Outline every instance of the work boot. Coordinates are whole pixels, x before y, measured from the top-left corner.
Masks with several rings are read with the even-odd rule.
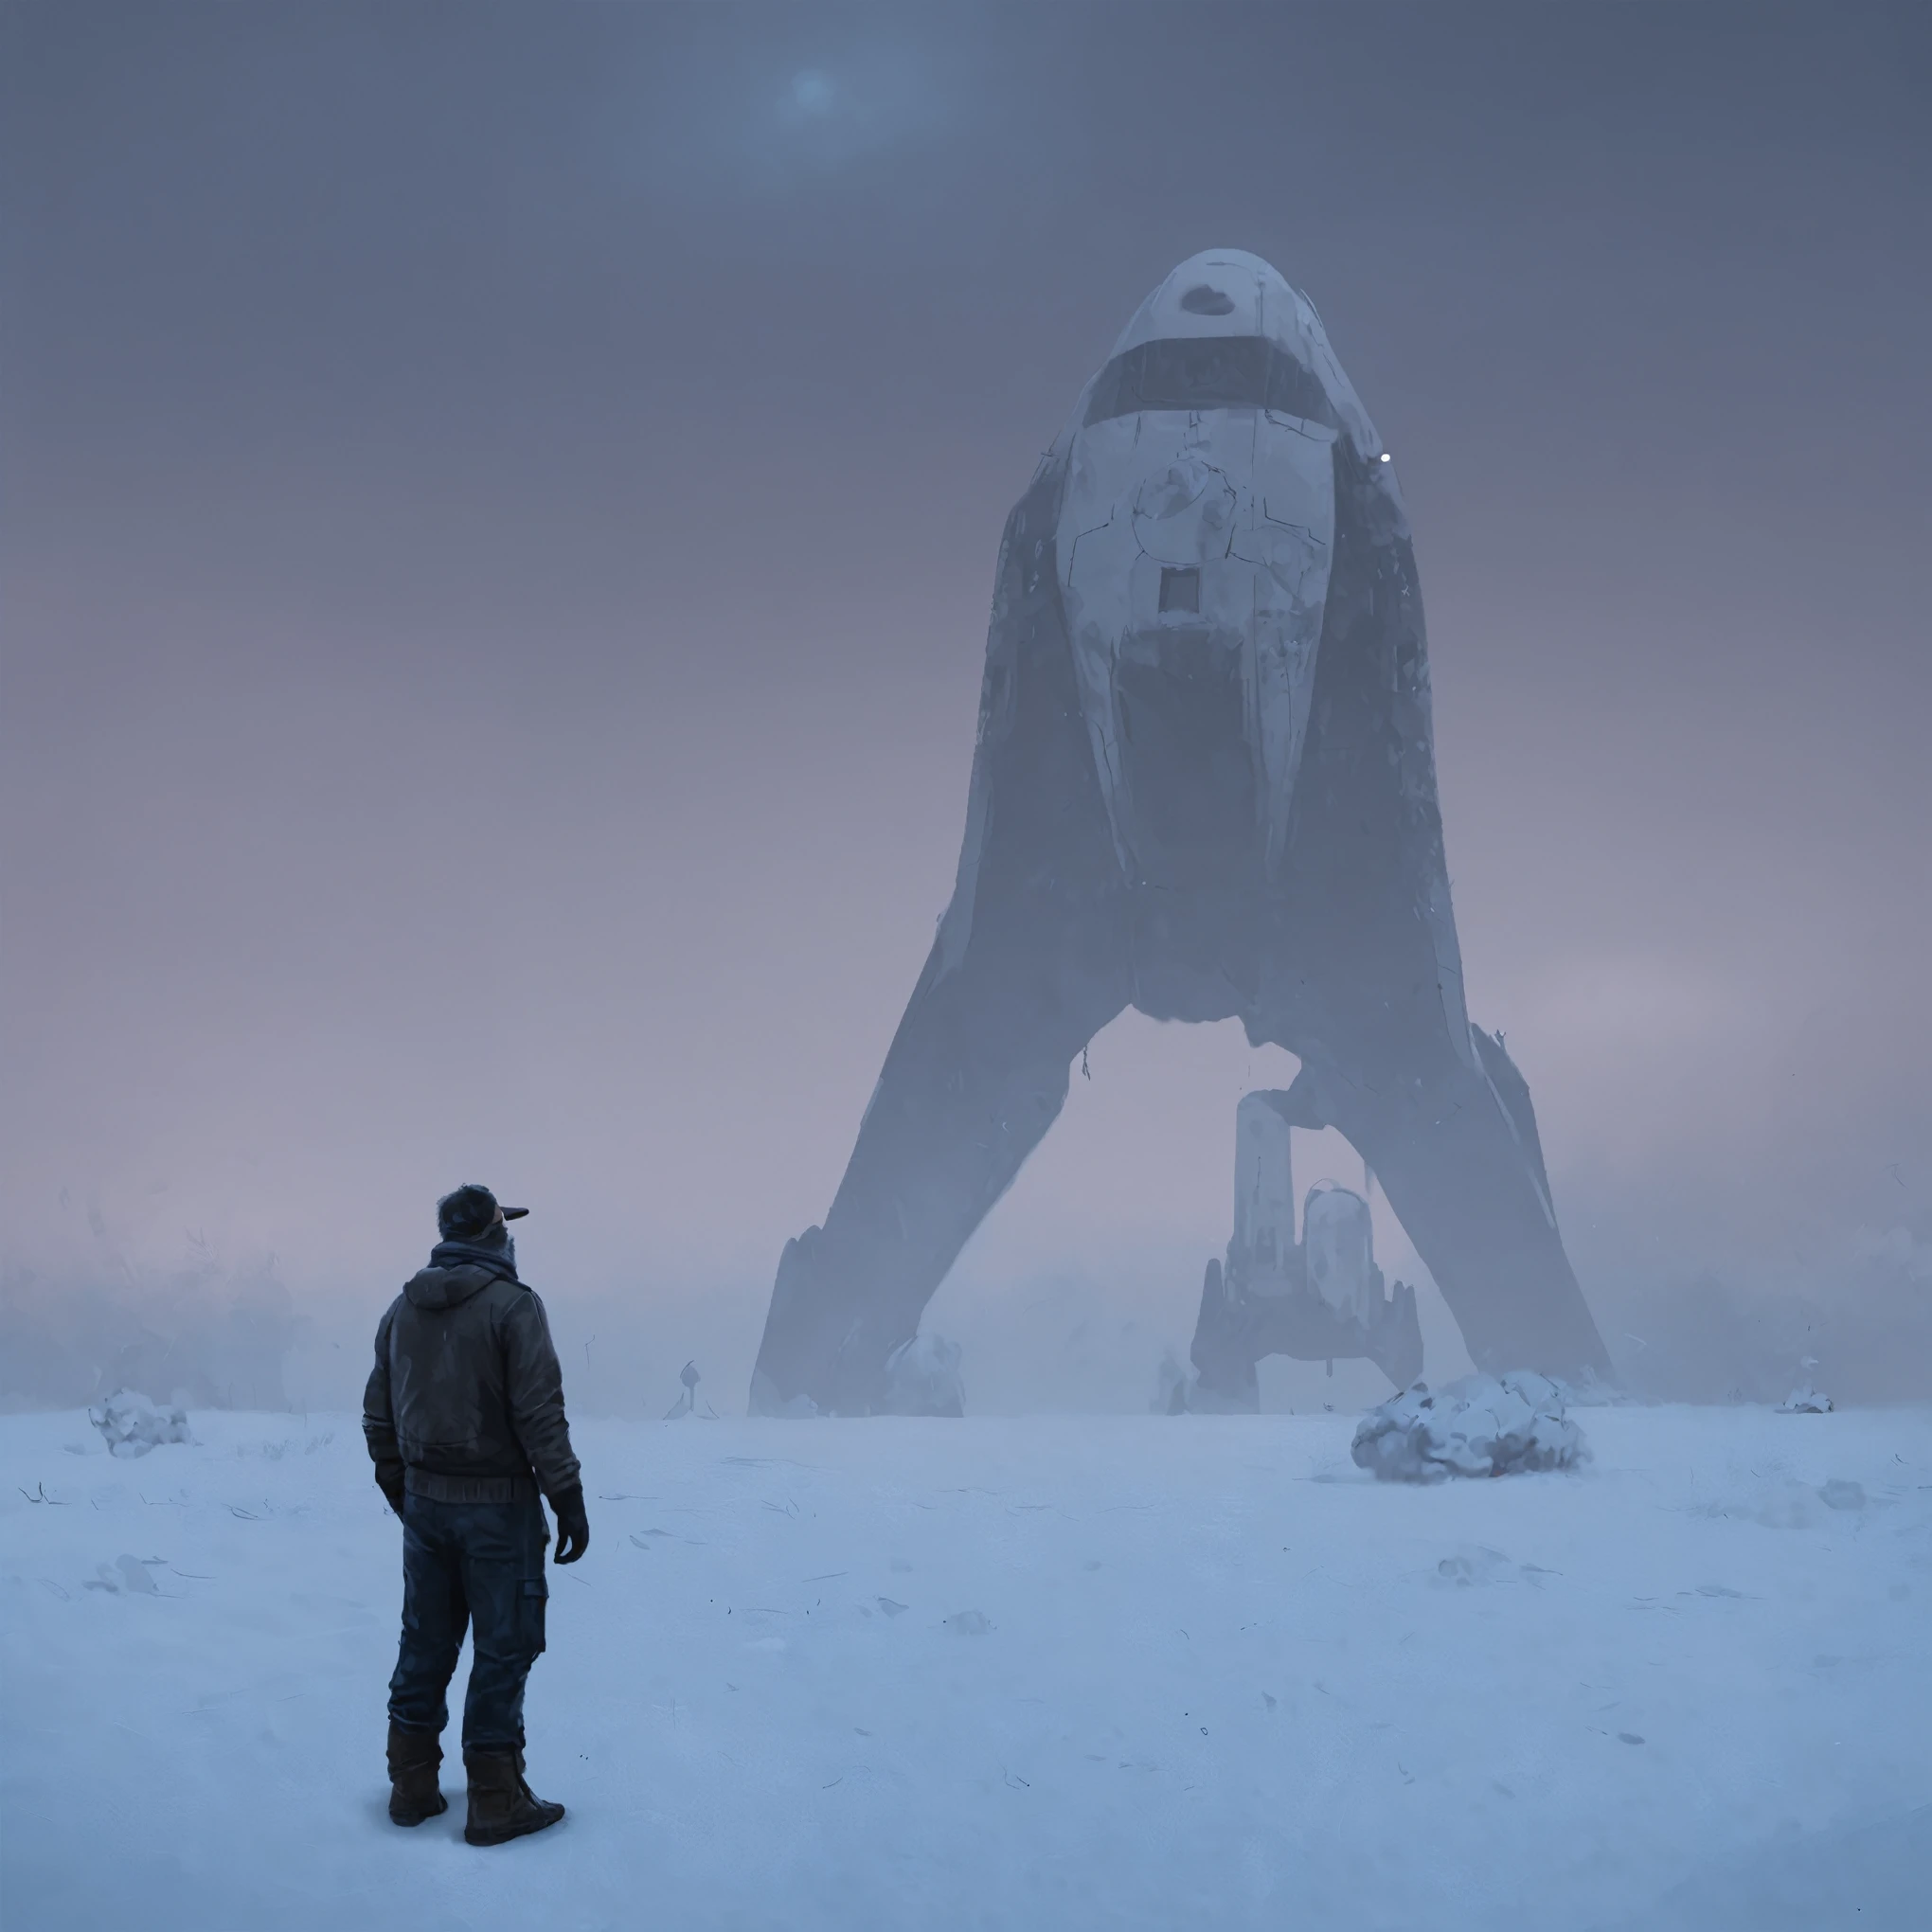
[[[388,1816],[399,1826],[413,1827],[447,1810],[447,1802],[439,1790],[438,1772],[442,1757],[438,1733],[410,1729],[390,1721],[387,1742],[387,1763],[391,1783]]]
[[[494,1845],[548,1828],[564,1816],[564,1805],[535,1798],[522,1776],[522,1750],[512,1749],[465,1748],[464,1759],[468,1780],[468,1817],[463,1836],[472,1845]]]

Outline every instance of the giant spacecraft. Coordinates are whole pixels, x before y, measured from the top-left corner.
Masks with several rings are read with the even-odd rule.
[[[906,1379],[922,1311],[962,1248],[1061,1111],[1073,1061],[1128,1006],[1160,1020],[1241,1020],[1251,1042],[1284,1046],[1301,1066],[1274,1107],[1285,1122],[1336,1128],[1363,1156],[1441,1292],[1479,1368],[1607,1376],[1608,1360],[1560,1240],[1529,1090],[1500,1040],[1469,1022],[1438,805],[1423,618],[1407,521],[1389,457],[1307,300],[1257,256],[1221,249],[1184,261],[1140,306],[1011,514],[1001,542],[964,841],[952,900],[891,1046],[826,1221],[785,1245],[753,1376],[754,1412],[864,1414],[946,1404]]]

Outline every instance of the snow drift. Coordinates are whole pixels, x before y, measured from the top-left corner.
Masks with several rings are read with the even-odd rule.
[[[1519,1372],[1497,1377],[1477,1373],[1449,1385],[1436,1394],[1420,1381],[1363,1417],[1351,1443],[1352,1460],[1383,1480],[1429,1483],[1458,1476],[1482,1477],[1573,1467],[1589,1457],[1580,1428],[1567,1417],[1559,1386],[1534,1373]]]
[[[125,1458],[144,1456],[157,1446],[168,1443],[188,1443],[190,1438],[185,1410],[178,1406],[162,1409],[142,1393],[123,1388],[116,1391],[98,1407],[88,1409],[88,1419],[104,1439],[112,1455]]]

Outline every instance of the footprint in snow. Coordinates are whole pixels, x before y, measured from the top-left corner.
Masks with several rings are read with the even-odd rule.
[[[1440,1560],[1436,1569],[1436,1582],[1457,1587],[1468,1587],[1498,1581],[1511,1561],[1504,1553],[1485,1547],[1470,1545]]]

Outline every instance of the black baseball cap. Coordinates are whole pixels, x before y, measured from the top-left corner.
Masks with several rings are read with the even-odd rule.
[[[503,1206],[491,1190],[476,1184],[466,1184],[439,1199],[438,1205],[438,1225],[442,1238],[453,1240],[470,1239],[485,1231],[494,1221],[499,1210],[506,1221],[524,1217],[530,1211],[526,1208]]]

